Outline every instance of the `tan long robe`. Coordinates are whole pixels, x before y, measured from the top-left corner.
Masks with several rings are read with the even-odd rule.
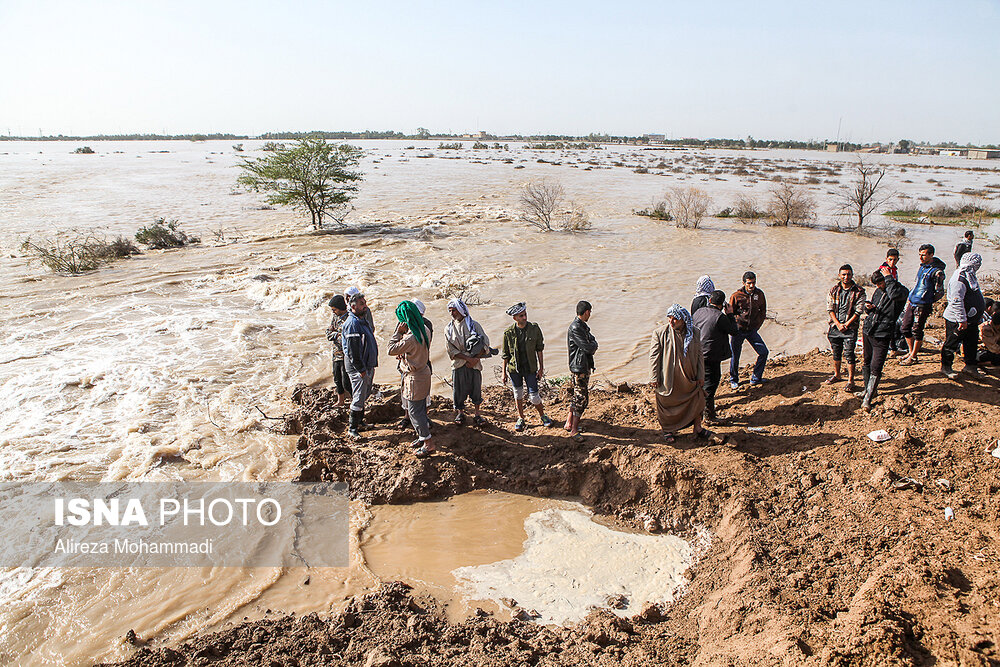
[[[655,395],[658,420],[664,432],[675,432],[693,423],[705,408],[705,393],[704,388],[705,370],[699,331],[695,329],[693,339],[684,355],[684,332],[674,330],[668,323],[654,330],[650,348],[651,381],[656,383]]]
[[[401,397],[409,401],[420,401],[428,397],[431,387],[431,371],[428,365],[429,352],[427,347],[418,342],[411,331],[402,336],[396,331],[390,339],[387,351],[389,355],[399,358],[398,367],[402,375]]]

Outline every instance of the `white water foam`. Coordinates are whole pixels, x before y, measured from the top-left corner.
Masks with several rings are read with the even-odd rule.
[[[547,510],[531,514],[524,523],[527,536],[522,554],[516,558],[481,566],[457,568],[453,574],[470,598],[498,600],[511,597],[520,607],[540,613],[540,622],[564,625],[584,619],[591,607],[605,607],[608,596],[624,595],[628,603],[625,609],[613,611],[623,616],[636,614],[644,602],[671,603],[683,592],[686,582],[684,574],[695,560],[694,548],[677,536],[632,534],[615,531],[594,522],[587,512],[567,510]]]

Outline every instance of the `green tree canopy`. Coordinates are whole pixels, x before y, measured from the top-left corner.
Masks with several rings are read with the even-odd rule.
[[[350,203],[358,189],[357,182],[363,180],[362,172],[353,170],[359,164],[362,154],[361,149],[347,144],[332,144],[319,137],[306,137],[298,140],[292,145],[276,144],[266,146],[266,155],[256,158],[243,158],[240,165],[243,172],[236,181],[253,192],[264,193],[268,204],[286,206],[309,212],[313,229],[320,229],[328,217],[342,225],[345,217],[352,209]]]

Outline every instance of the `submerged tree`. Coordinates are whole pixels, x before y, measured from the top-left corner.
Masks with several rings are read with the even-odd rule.
[[[779,183],[770,190],[770,197],[768,212],[772,219],[772,226],[787,226],[791,224],[803,224],[815,216],[815,202],[809,193],[800,187],[785,183]]]
[[[277,144],[270,146],[263,157],[242,159],[240,166],[243,172],[236,181],[254,192],[263,193],[268,204],[286,206],[309,212],[313,229],[321,229],[327,217],[342,225],[345,217],[353,208],[349,205],[358,190],[357,182],[363,180],[362,172],[353,170],[360,161],[362,152],[359,148],[345,144],[332,144],[319,137],[301,138],[291,145]]]
[[[895,195],[886,186],[884,179],[886,172],[886,166],[869,164],[860,157],[854,166],[855,180],[837,195],[838,207],[841,214],[855,217],[857,221],[857,229],[861,229],[869,215],[875,212],[889,201]]]
[[[564,189],[560,183],[548,180],[531,181],[523,186],[519,194],[520,212],[520,220],[544,231],[551,231],[553,227],[553,218],[564,197]]]

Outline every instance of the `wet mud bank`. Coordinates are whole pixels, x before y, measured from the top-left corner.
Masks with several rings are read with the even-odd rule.
[[[712,539],[688,574],[687,592],[669,607],[630,605],[626,619],[595,609],[584,622],[563,628],[481,615],[450,624],[439,605],[398,583],[386,583],[329,617],[273,617],[200,637],[176,647],[139,647],[128,665],[683,665],[777,664],[790,665],[1000,665],[1000,459],[990,455],[1000,439],[997,368],[984,377],[950,382],[939,373],[936,355],[929,354],[915,367],[903,368],[889,361],[880,399],[867,415],[843,384],[823,385],[831,367],[830,356],[819,351],[770,363],[764,388],[733,392],[721,388],[718,402],[729,423],[716,429],[727,442],[702,446],[687,431],[673,446],[662,445],[646,387],[620,386],[594,390],[584,422],[586,442],[574,443],[563,430],[532,424],[525,433],[514,433],[512,400],[499,388],[488,389],[483,411],[491,424],[483,428],[451,424],[448,401],[436,398],[431,410],[439,454],[424,461],[412,456],[410,430],[395,427],[401,412],[393,399],[382,400],[369,413],[370,428],[363,443],[348,442],[328,389],[297,388],[286,427],[299,435],[302,480],[349,480],[353,497],[375,505],[438,499],[480,488],[544,496],[578,496],[598,514],[632,529],[692,536],[706,528]],[[546,402],[553,418],[565,417],[566,400],[555,391]],[[893,437],[877,443],[867,433],[886,429]]]

